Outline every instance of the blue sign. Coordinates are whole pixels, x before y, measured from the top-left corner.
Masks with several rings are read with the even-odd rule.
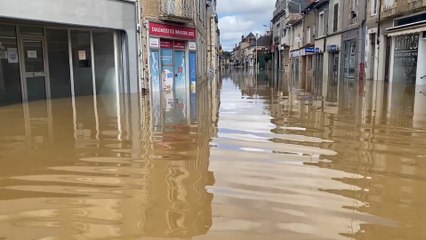
[[[190,52],[189,57],[189,70],[190,80],[191,82],[195,82],[196,80],[196,53],[194,52]]]
[[[196,77],[197,71],[197,61],[196,52],[190,52],[189,55],[189,67],[190,87],[190,94],[191,92],[190,99],[190,113],[191,121],[192,123],[196,122],[197,118],[197,99],[196,88],[197,75]]]
[[[335,44],[331,45],[328,45],[327,47],[327,51],[332,52],[336,52],[337,50],[337,45],[333,45]]]
[[[313,47],[308,47],[306,48],[305,49],[305,53],[314,53],[315,52],[315,48]]]

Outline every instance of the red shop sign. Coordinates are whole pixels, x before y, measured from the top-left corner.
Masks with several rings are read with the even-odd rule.
[[[155,36],[165,37],[176,38],[194,40],[196,39],[196,32],[195,28],[190,28],[163,24],[151,22],[149,24],[149,31],[150,35]]]
[[[161,39],[160,43],[160,47],[163,48],[173,48],[173,42],[174,41],[170,40]]]
[[[183,41],[174,41],[174,48],[177,49],[185,49],[185,42]]]

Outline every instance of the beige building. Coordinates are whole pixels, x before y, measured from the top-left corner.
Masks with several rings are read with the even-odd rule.
[[[368,9],[367,11],[368,17],[367,21],[369,41],[367,45],[367,56],[369,63],[370,69],[367,68],[367,78],[381,81],[406,83],[420,85],[426,85],[426,69],[423,67],[426,63],[426,1],[377,0],[369,0],[367,5]]]
[[[210,0],[212,1],[207,1],[207,7],[208,5],[207,12],[207,17],[209,22],[208,29],[208,64],[209,72],[216,72],[219,68],[220,42],[220,31],[218,27],[218,18],[216,10],[216,4],[217,4],[216,0]]]
[[[187,96],[196,92],[197,87],[197,83],[207,79],[207,59],[210,19],[207,2],[212,2],[205,0],[191,0],[187,1],[179,0],[141,0],[142,34],[142,57],[144,77],[143,86],[154,94],[160,94],[164,90],[171,92],[172,97],[176,103],[185,104],[184,100]]]

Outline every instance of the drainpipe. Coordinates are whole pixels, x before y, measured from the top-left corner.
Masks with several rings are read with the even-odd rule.
[[[137,20],[136,24],[137,40],[137,57],[138,55],[137,63],[139,87],[139,91],[143,91],[141,92],[144,93],[146,89],[146,82],[145,82],[143,69],[141,69],[141,62],[143,62],[143,58],[144,56],[141,45],[142,43],[142,37],[141,16],[142,18],[140,0],[136,0],[135,5],[136,3],[136,16]]]
[[[364,6],[362,6],[364,10],[363,14],[363,18],[360,25],[360,31],[359,31],[361,35],[360,39],[361,43],[360,64],[359,67],[359,79],[360,81],[364,81],[365,77],[365,54],[366,48],[365,44],[366,40],[366,32],[365,30],[366,26],[367,6],[367,1],[363,1]],[[361,93],[361,88],[360,90],[360,95]],[[363,88],[362,90],[362,95],[363,93]]]
[[[381,16],[382,0],[378,0],[379,2],[378,14],[377,25],[378,23],[376,37],[377,51],[377,55],[380,56],[380,39],[381,33],[380,35],[381,27]],[[376,80],[379,80],[378,77],[380,57],[378,57],[377,60],[377,73],[375,73],[376,77],[375,76]]]

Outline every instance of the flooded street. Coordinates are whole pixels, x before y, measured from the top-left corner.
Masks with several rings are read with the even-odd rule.
[[[426,239],[426,111],[422,103],[426,102],[425,90],[406,85],[390,85],[377,82],[344,82],[339,89],[321,85],[324,98],[304,92],[285,83],[276,83],[263,71],[257,76],[251,72],[234,71],[223,74],[212,88],[199,84],[198,93],[185,100],[185,94],[152,92],[151,98],[134,95],[65,98],[0,107],[0,239],[249,239]]]

